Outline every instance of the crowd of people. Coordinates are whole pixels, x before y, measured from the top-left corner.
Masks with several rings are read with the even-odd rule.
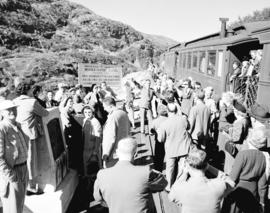
[[[37,175],[37,149],[36,145],[43,134],[41,118],[50,114],[48,108],[58,108],[68,149],[69,161],[69,167],[77,170],[81,177],[88,177],[93,175],[93,167],[97,173],[97,177],[94,188],[94,196],[97,201],[105,201],[111,213],[132,212],[151,212],[152,206],[150,193],[165,190],[168,194],[170,200],[181,206],[183,212],[246,212],[255,213],[264,211],[269,200],[268,193],[270,170],[270,157],[267,149],[269,133],[266,127],[270,119],[270,113],[266,107],[256,104],[248,111],[236,94],[230,91],[223,93],[220,99],[216,98],[214,89],[210,86],[203,89],[201,83],[190,78],[176,81],[165,73],[155,73],[152,78],[138,82],[132,78],[124,83],[125,97],[121,106],[117,104],[117,95],[104,81],[99,85],[94,83],[91,88],[84,88],[81,84],[68,89],[66,83],[58,83],[58,91],[46,91],[45,96],[41,86],[22,81],[15,87],[16,97],[12,100],[7,100],[8,90],[2,90],[0,104],[1,117],[0,126],[0,195],[3,205],[4,213],[11,212],[22,212],[25,193],[32,194],[40,193],[39,186],[35,180]],[[136,126],[136,120],[134,115],[136,111],[135,102],[139,96],[138,104],[141,136],[150,135],[155,141],[155,147],[152,166],[135,166],[133,163],[138,144],[136,140],[131,137]]]
[[[245,56],[242,61],[234,61],[232,67],[232,72],[231,72],[229,77],[230,85],[230,91],[237,93],[242,93],[245,91],[241,91],[247,81],[251,81],[251,83],[255,81],[259,77],[260,63],[261,65],[262,55],[262,51],[263,50],[259,49],[257,50],[253,50],[249,51],[250,57]]]
[[[269,201],[268,195],[270,160],[268,149],[269,145],[269,126],[270,114],[267,107],[257,104],[248,110],[241,102],[239,95],[229,91],[222,94],[220,100],[214,97],[215,90],[211,87],[202,88],[201,83],[188,78],[177,83],[165,74],[161,73],[154,80],[146,79],[141,85],[133,79],[126,83],[127,93],[128,114],[132,109],[134,98],[133,89],[140,88],[140,99],[138,104],[140,112],[140,131],[142,135],[153,134],[155,139],[154,163],[153,168],[163,173],[164,168],[167,184],[163,185],[169,196],[170,200],[181,205],[183,212],[266,212],[266,206]],[[115,181],[104,178],[105,174],[109,178],[112,174],[114,180],[121,179],[125,173],[125,168],[120,173],[115,173],[124,160],[119,158],[119,166],[105,171],[99,171],[95,189],[95,199],[106,201],[111,212],[126,212],[127,205],[119,203],[123,196],[135,195],[144,197],[142,192],[120,187],[125,184],[133,185],[130,180]],[[151,192],[150,184],[142,181],[136,190],[144,190]],[[132,162],[133,156],[130,151],[129,157],[126,161]],[[142,203],[135,206],[147,207]],[[121,196],[117,196],[116,187]],[[127,206],[132,209],[132,203]],[[144,125],[148,121],[148,128]],[[134,212],[144,212],[137,211],[134,207]],[[136,172],[134,167],[134,177]],[[114,196],[113,201],[110,196]],[[129,116],[133,115],[134,111]]]

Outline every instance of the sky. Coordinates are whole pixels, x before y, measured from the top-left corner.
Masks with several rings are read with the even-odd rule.
[[[187,41],[220,31],[220,23],[219,18],[224,17],[229,18],[229,22],[237,20],[239,16],[242,17],[251,14],[256,10],[260,10],[266,7],[270,7],[270,0],[70,0],[83,5],[90,9],[97,14],[113,20],[120,21],[131,26],[137,30],[149,34],[162,35],[173,39],[180,42]]]

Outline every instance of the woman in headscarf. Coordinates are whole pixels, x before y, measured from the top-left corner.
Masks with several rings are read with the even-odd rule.
[[[267,146],[267,141],[266,132],[265,128],[256,128],[251,131],[247,139],[248,149],[240,151],[237,155],[231,172],[230,177],[236,184],[234,191],[225,199],[222,213],[223,212],[230,213],[256,213],[265,212],[264,209],[267,193],[267,179],[266,175],[267,163],[265,156],[260,150]]]
[[[233,102],[234,112],[236,119],[233,124],[231,128],[229,128],[228,140],[227,141],[225,145],[225,155],[224,172],[228,174],[230,173],[233,165],[234,159],[238,151],[240,151],[247,136],[250,128],[251,126],[251,121],[249,116],[248,116],[246,108],[240,103],[238,101],[234,100]]]

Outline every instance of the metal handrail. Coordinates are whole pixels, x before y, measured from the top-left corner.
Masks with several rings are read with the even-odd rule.
[[[239,82],[240,82],[240,86],[238,90],[238,91],[244,99],[243,103],[248,109],[256,102],[258,86],[259,77],[257,76],[243,76],[245,77],[238,78]]]

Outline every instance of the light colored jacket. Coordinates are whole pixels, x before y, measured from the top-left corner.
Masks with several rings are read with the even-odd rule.
[[[16,161],[19,157],[18,145],[17,144],[19,140],[18,135],[15,131],[10,125],[9,123],[4,120],[0,122],[0,196],[2,196],[6,194],[6,192],[9,182],[13,182],[16,181],[16,176],[13,170]],[[27,136],[24,135],[22,131],[21,131],[26,141]]]
[[[17,110],[17,120],[21,125],[22,129],[24,132],[29,138],[31,140],[37,139],[39,136],[43,134],[41,123],[41,117],[46,116],[50,113],[49,112],[39,104],[37,100],[31,97],[24,95],[22,95],[15,99],[14,98],[14,103],[18,105]]]
[[[119,161],[115,166],[110,168],[101,170],[98,172],[96,181],[94,185],[94,197],[96,201],[105,201],[109,208],[110,213],[149,213],[155,211],[152,211],[154,207],[150,193],[153,192],[162,191],[165,187],[167,183],[161,173],[150,170],[149,166],[136,166],[132,165],[129,161]]]
[[[130,132],[130,124],[129,119],[127,113],[122,110],[118,109],[114,109],[108,116],[103,132],[103,140],[102,144],[103,152],[103,156],[108,154],[109,160],[113,159],[117,159],[116,154],[116,150],[119,140],[128,136],[129,136]]]
[[[210,109],[203,103],[204,102],[198,101],[196,105],[192,107],[189,114],[190,132],[193,139],[198,140],[198,137],[204,137],[208,136],[209,129],[210,125],[210,117],[211,113]]]
[[[163,142],[165,142],[165,150],[166,156],[167,158],[184,156],[188,154],[190,148],[191,142],[191,137],[190,139],[187,129],[188,131],[188,123],[185,117],[183,116],[176,115],[172,115],[167,118],[160,126],[161,127],[157,129],[158,137],[158,141]]]
[[[181,212],[184,213],[220,213],[220,204],[228,189],[225,182],[221,179],[217,178],[212,179],[208,179],[204,176],[197,178],[190,177],[187,181],[177,181],[173,186],[169,195],[170,200],[182,205]]]

